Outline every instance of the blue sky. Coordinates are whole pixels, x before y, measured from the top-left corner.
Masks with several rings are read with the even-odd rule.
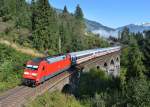
[[[140,24],[144,22],[150,22],[150,0],[49,0],[50,4],[54,7],[58,8],[63,9],[63,8],[65,4],[70,12],[74,12],[76,5],[79,4],[82,9],[84,13],[84,17],[89,19],[92,20],[97,21],[103,24],[104,25],[115,28],[118,27],[129,24],[133,23],[134,24]]]

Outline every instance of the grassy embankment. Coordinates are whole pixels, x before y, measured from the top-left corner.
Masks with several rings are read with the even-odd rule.
[[[33,57],[41,57],[44,55],[33,49],[29,47],[27,42],[23,40],[26,38],[26,35],[29,35],[29,31],[27,29],[23,28],[22,28],[18,30],[15,27],[15,25],[13,21],[3,22],[1,21],[1,17],[0,20],[0,93],[1,93],[20,84],[20,82],[23,70],[23,64],[27,63],[25,62],[27,61]],[[19,42],[22,42],[22,44],[19,44]],[[21,36],[21,40],[20,38]]]
[[[23,65],[29,60],[34,57],[40,57],[44,55],[42,54],[41,54],[29,48],[25,48],[17,45],[14,43],[12,43],[8,41],[0,39],[0,93],[1,93],[20,84],[22,76],[23,70]]]
[[[74,96],[66,95],[61,93],[57,91],[56,91],[52,93],[46,92],[44,95],[40,96],[34,100],[34,101],[27,105],[27,107],[84,107],[80,102],[76,100]]]
[[[0,44],[0,93],[4,91],[14,87],[18,85],[19,84],[20,84],[21,77],[23,70],[23,64],[25,64],[27,60],[31,59],[31,56],[20,52],[15,50],[16,49],[10,48],[10,47],[3,44]]]

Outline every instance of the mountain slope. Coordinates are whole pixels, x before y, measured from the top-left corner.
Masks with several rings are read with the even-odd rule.
[[[87,28],[88,30],[94,33],[99,34],[101,35],[99,36],[103,36],[106,37],[106,38],[110,36],[110,35],[114,37],[118,37],[118,32],[122,32],[124,28],[125,27],[129,28],[130,32],[135,32],[133,33],[141,32],[142,34],[143,31],[150,30],[150,23],[144,23],[140,25],[131,24],[120,27],[115,29],[107,27],[97,22],[91,21],[89,19],[89,22],[86,22]]]
[[[115,31],[115,29],[105,26],[95,21],[90,21],[92,20],[85,19],[86,27],[87,27],[87,31],[94,32],[92,33],[99,34],[101,36],[106,37],[106,38],[110,36],[111,34],[111,36],[115,36],[116,38],[117,34]]]
[[[150,30],[150,24],[146,23],[139,25],[131,24],[121,27],[120,27],[115,30],[120,31],[122,31],[124,27],[128,27],[131,33],[132,32],[136,33],[139,32],[143,32],[145,30]]]
[[[90,21],[92,20],[85,19],[86,27],[87,25],[87,30],[90,31],[102,29],[108,31],[114,31],[115,29],[105,26],[95,21]]]

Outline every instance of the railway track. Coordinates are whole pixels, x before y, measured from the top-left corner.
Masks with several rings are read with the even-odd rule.
[[[34,88],[25,86],[19,86],[15,88],[8,91],[0,96],[0,107],[22,107],[25,103],[34,99],[39,95],[41,95],[46,91],[52,88],[56,85],[61,81],[71,75],[74,72],[69,72],[65,71],[67,72],[62,73],[59,75],[58,75],[42,84]]]
[[[76,70],[69,70],[71,71],[66,71],[56,76],[34,88],[25,86],[18,86],[13,89],[11,89],[6,92],[0,96],[0,107],[21,107],[28,102],[32,101],[33,100],[39,95],[41,95],[48,90],[54,89],[52,88],[54,87],[60,82],[72,75],[75,71]],[[76,67],[77,69],[81,69],[86,65],[93,64],[91,63],[96,63],[98,61],[102,61],[102,58],[100,57],[98,58],[96,58],[88,61],[81,64]],[[106,55],[102,57],[107,57]]]
[[[0,96],[0,102],[3,98],[4,99],[12,94],[13,94],[20,90],[24,88],[24,86],[18,86],[14,88],[9,90]]]

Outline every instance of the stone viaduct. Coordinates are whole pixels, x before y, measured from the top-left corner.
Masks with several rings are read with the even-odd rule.
[[[78,85],[78,81],[80,77],[80,74],[83,73],[88,72],[91,68],[95,68],[104,70],[106,73],[107,74],[111,76],[115,77],[119,76],[120,72],[120,52],[121,51],[115,52],[102,56],[101,56],[95,59],[90,60],[87,62],[81,64],[76,68],[73,69],[77,71],[71,75],[67,78],[66,78],[55,86],[54,90],[70,91],[72,90],[73,91],[76,87]]]

